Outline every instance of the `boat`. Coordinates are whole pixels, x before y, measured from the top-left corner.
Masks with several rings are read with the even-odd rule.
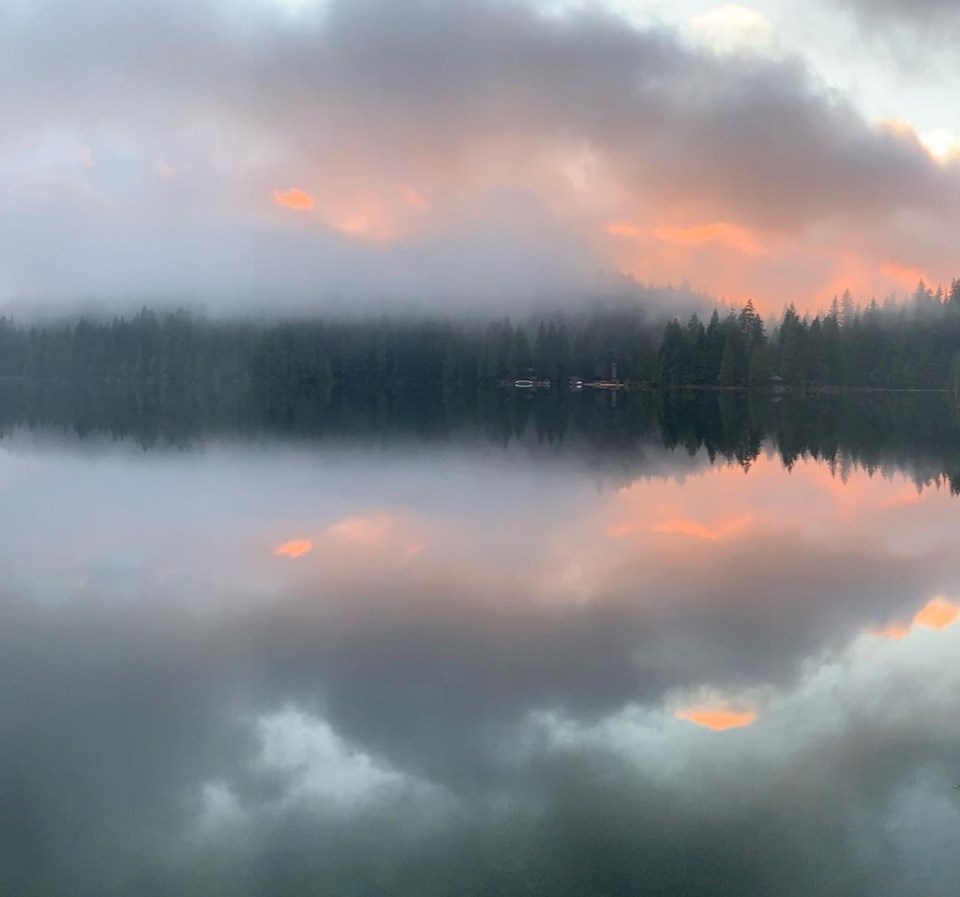
[[[519,379],[514,382],[514,387],[520,389],[532,389],[535,385],[534,381],[527,379]]]

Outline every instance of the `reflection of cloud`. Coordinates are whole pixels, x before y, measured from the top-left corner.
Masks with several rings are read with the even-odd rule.
[[[370,548],[379,547],[383,545],[393,530],[394,520],[389,513],[373,513],[346,518],[329,526],[326,531],[328,535],[348,543]]]
[[[694,520],[677,520],[656,524],[653,529],[654,533],[682,535],[709,541],[718,541],[738,535],[746,531],[752,521],[752,517],[737,517],[737,518],[722,522],[712,527],[707,526]]]
[[[420,528],[415,522],[387,512],[374,512],[346,518],[327,527],[325,534],[334,543],[369,550],[392,550],[407,559],[413,558],[424,550],[425,544],[421,539],[410,539]]]
[[[697,726],[714,731],[723,731],[751,726],[758,718],[758,713],[752,710],[736,710],[732,709],[702,706],[680,709],[674,712],[674,718],[687,721]]]
[[[256,766],[263,771],[284,773],[290,778],[288,798],[295,799],[308,797],[350,802],[369,797],[385,786],[400,784],[401,775],[378,764],[368,754],[347,746],[326,721],[312,717],[295,708],[289,707],[281,711],[265,716],[257,722],[257,733],[262,747]]]
[[[892,623],[887,626],[872,633],[875,637],[893,640],[899,640],[905,638],[912,631],[910,625],[901,623]]]
[[[896,640],[900,640],[912,633],[916,627],[939,631],[945,630],[954,624],[960,616],[960,607],[941,598],[935,598],[923,607],[914,617],[911,624],[895,622],[880,630],[874,631],[875,637]]]
[[[960,616],[960,607],[938,598],[929,603],[914,617],[914,625],[933,630],[943,630],[954,624]]]
[[[274,549],[274,556],[295,559],[303,556],[309,553],[313,550],[313,545],[311,541],[303,539],[285,542]]]
[[[143,462],[94,465],[59,455],[15,462],[17,488],[4,496],[3,563],[42,567],[52,542],[65,552],[97,533],[130,532],[144,542],[176,532],[176,564],[190,572],[190,598],[223,589],[231,601],[197,608],[161,601],[127,602],[103,614],[98,591],[61,607],[0,601],[0,672],[21,687],[0,696],[0,734],[9,792],[8,831],[26,843],[36,829],[69,833],[48,848],[50,892],[74,893],[61,879],[81,866],[90,877],[116,878],[117,864],[155,858],[156,893],[216,893],[283,892],[296,873],[320,892],[424,893],[424,869],[444,892],[457,893],[463,856],[471,870],[504,869],[503,893],[521,892],[535,868],[564,896],[609,892],[612,874],[634,894],[679,882],[697,865],[734,882],[733,894],[828,894],[827,880],[863,883],[848,893],[912,895],[905,873],[956,874],[955,851],[932,857],[903,849],[880,872],[881,890],[856,877],[860,859],[897,830],[944,838],[942,802],[956,765],[957,629],[891,646],[855,636],[872,620],[911,614],[957,575],[950,495],[924,491],[921,554],[903,551],[903,508],[887,507],[905,485],[855,470],[842,491],[811,462],[799,462],[790,475],[766,459],[743,472],[640,481],[622,493],[596,492],[592,476],[507,456],[471,455],[472,480],[430,450],[361,457],[353,446],[344,455],[261,452],[242,458],[214,447],[195,464]],[[298,589],[277,588],[278,565],[263,550],[237,558],[235,532],[264,525],[250,510],[251,497],[300,521],[327,507],[334,525],[314,538],[313,562]],[[164,846],[179,826],[183,793],[200,796],[203,821],[236,851],[226,858],[200,843],[198,863],[172,873]],[[753,508],[758,522],[738,538],[665,550],[656,521],[693,519],[714,530],[722,517]],[[583,566],[589,601],[546,604],[530,578],[557,558]],[[433,781],[463,810],[418,842],[410,829],[427,815],[405,792],[410,781]],[[412,507],[429,528],[431,551],[402,575],[365,547],[384,545],[396,556],[423,543],[409,532]],[[738,698],[757,697],[762,723],[716,738],[693,727],[729,728]],[[541,738],[528,722],[544,707],[567,723],[567,739]],[[603,534],[610,519],[637,523],[637,542],[610,542]],[[949,619],[951,602],[939,598],[914,616],[937,626]],[[118,592],[144,587],[143,566],[120,570]],[[233,600],[269,572],[259,606]],[[66,507],[33,499],[69,488],[82,498]],[[895,798],[907,790],[924,812],[906,816]],[[710,879],[686,889],[692,894],[724,894]],[[52,736],[67,723],[77,732],[68,744]],[[663,470],[690,470],[682,451]],[[143,524],[144,495],[157,508]],[[566,527],[573,537],[548,554]],[[98,879],[85,892],[110,894]],[[22,551],[32,533],[39,552]],[[26,853],[13,858],[31,875]],[[358,844],[355,867],[343,857]],[[681,705],[685,723],[669,717]]]

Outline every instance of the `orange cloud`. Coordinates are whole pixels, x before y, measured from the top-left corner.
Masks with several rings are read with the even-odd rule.
[[[758,714],[752,710],[737,710],[704,706],[679,709],[673,715],[677,719],[689,722],[696,726],[718,732],[747,727],[753,724],[758,718]]]
[[[426,199],[409,186],[402,186],[399,190],[400,196],[407,205],[414,209],[421,211],[425,211],[429,209],[430,205]]]
[[[960,617],[960,607],[940,598],[936,598],[923,607],[915,616],[911,624],[893,623],[881,630],[873,632],[874,637],[898,640],[906,637],[917,627],[938,631],[945,630],[954,624]]]
[[[759,243],[749,231],[742,227],[725,222],[716,222],[686,227],[657,227],[652,231],[655,238],[663,242],[681,246],[694,246],[712,242],[721,242],[732,248],[749,255],[758,255],[761,251]]]
[[[934,599],[925,606],[914,618],[914,625],[934,630],[943,630],[948,628],[960,618],[960,608],[942,599]]]
[[[901,640],[911,633],[911,626],[903,623],[893,623],[882,629],[873,631],[872,634],[877,638],[881,638],[893,640]]]
[[[295,559],[303,556],[309,553],[313,550],[313,544],[308,540],[294,540],[281,544],[275,548],[273,554],[277,557],[285,557],[291,559]]]
[[[272,192],[273,201],[278,205],[296,211],[308,211],[313,209],[315,204],[312,196],[304,191],[296,188],[292,188],[287,190],[276,190]]]
[[[606,232],[612,236],[634,240],[647,240],[651,239],[678,247],[692,247],[714,242],[722,243],[728,247],[749,255],[758,255],[762,251],[759,242],[751,232],[740,226],[721,221],[697,225],[680,227],[674,226],[658,226],[647,229],[623,222],[614,222],[606,225]]]
[[[918,283],[921,279],[926,280],[922,271],[916,268],[902,265],[892,262],[886,262],[880,266],[881,273],[891,278],[901,285],[912,290]]]
[[[636,226],[619,222],[615,222],[606,225],[606,231],[609,235],[613,236],[639,240],[646,238],[648,232]]]

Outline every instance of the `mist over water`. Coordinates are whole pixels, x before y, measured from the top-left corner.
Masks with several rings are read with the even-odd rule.
[[[942,396],[784,399],[675,395],[492,397],[474,407],[446,406],[437,394],[330,397],[314,419],[302,408],[221,401],[217,418],[181,397],[102,391],[95,397],[14,390],[0,400],[0,674],[6,684],[0,709],[0,891],[13,894],[812,894],[943,895],[956,880],[960,766],[957,503],[949,484],[960,470],[955,412]]]

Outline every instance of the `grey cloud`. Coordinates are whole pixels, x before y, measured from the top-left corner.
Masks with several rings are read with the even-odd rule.
[[[9,142],[56,126],[87,133],[127,133],[145,159],[180,141],[207,155],[210,182],[225,196],[245,191],[259,201],[291,171],[311,171],[318,184],[350,183],[360,170],[378,185],[427,180],[439,188],[481,175],[485,153],[498,152],[498,178],[515,168],[502,187],[510,193],[535,175],[543,151],[588,148],[640,206],[664,207],[795,233],[824,221],[844,221],[867,229],[905,210],[940,219],[957,208],[958,174],[938,167],[911,138],[870,127],[852,107],[818,89],[799,62],[699,54],[663,30],[639,30],[610,15],[586,12],[548,19],[527,3],[492,0],[468,4],[431,0],[332,0],[312,17],[289,20],[263,6],[202,2],[40,0],[0,35],[0,103]],[[55,266],[42,238],[48,232],[62,243],[65,266],[88,291],[106,290],[131,281],[205,284],[225,276],[226,262],[249,257],[261,276],[294,291],[322,280],[317,291],[382,292],[387,281],[399,292],[445,291],[499,267],[503,288],[556,290],[563,282],[582,288],[598,261],[568,226],[550,226],[553,212],[541,206],[508,238],[520,246],[513,254],[494,244],[494,263],[475,247],[480,232],[492,240],[512,214],[492,221],[481,212],[472,228],[455,218],[445,224],[452,245],[409,249],[396,265],[384,251],[338,251],[339,240],[319,240],[309,265],[290,265],[289,256],[303,252],[301,242],[274,225],[245,239],[217,215],[196,214],[200,196],[186,195],[161,222],[152,203],[134,197],[119,220],[87,198],[74,219],[43,223],[16,252],[40,261],[13,283],[25,292],[37,281],[53,293],[69,288],[41,271]],[[142,235],[113,279],[103,274],[111,238],[139,231]],[[91,234],[93,248],[76,249],[70,239],[79,227]],[[16,238],[18,225],[11,215],[0,226]],[[234,219],[252,214],[241,207],[229,212]],[[222,293],[237,288],[228,277]]]
[[[873,24],[888,23],[897,23],[918,26],[926,30],[946,26],[954,27],[960,24],[960,9],[953,0],[830,0],[831,5],[852,11],[864,22]]]

